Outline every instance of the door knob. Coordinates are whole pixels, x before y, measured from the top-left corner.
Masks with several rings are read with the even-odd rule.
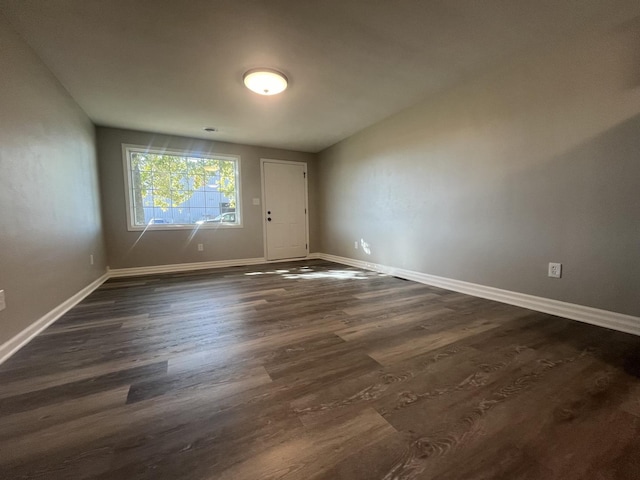
[[[270,220],[272,220],[269,216],[267,220],[270,222],[272,221]]]
[[[266,212],[270,215],[271,213],[271,211]]]

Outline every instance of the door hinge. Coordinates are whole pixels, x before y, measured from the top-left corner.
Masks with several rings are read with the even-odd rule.
[[[306,178],[306,172],[303,172],[303,178]]]
[[[307,210],[305,207],[304,212],[306,214],[307,214]]]
[[[305,244],[305,249],[308,250],[308,244]]]

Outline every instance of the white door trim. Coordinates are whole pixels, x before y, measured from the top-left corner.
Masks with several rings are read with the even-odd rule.
[[[304,179],[305,201],[305,207],[306,211],[305,220],[305,242],[307,246],[305,258],[308,258],[310,249],[309,240],[309,217],[308,194],[308,167],[307,162],[290,161],[267,158],[260,158],[261,182],[262,223],[263,235],[263,254],[267,263],[281,261],[283,260],[267,260],[267,253],[266,208],[264,164],[267,163],[273,163],[297,165],[303,165],[306,174]]]

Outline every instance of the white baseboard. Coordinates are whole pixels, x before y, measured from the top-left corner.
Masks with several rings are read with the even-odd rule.
[[[53,309],[9,340],[4,343],[0,346],[0,365],[40,333],[89,295],[108,279],[108,274],[106,273],[99,278]]]
[[[314,252],[303,258],[283,261],[290,261],[310,259],[321,259],[355,267],[387,274],[425,284],[496,301],[575,320],[640,336],[640,317],[633,316],[506,290],[427,274],[329,254]],[[0,365],[41,332],[85,298],[109,278],[189,271],[237,266],[255,265],[269,263],[275,263],[279,261],[268,261],[264,258],[251,258],[230,260],[116,269],[110,269],[102,276],[36,321],[21,332],[0,346]]]
[[[268,260],[262,257],[202,262],[163,265],[114,269],[107,268],[109,278],[114,278],[155,274],[182,272],[230,267],[289,262],[296,261],[303,261],[309,259],[320,258],[318,253],[313,253],[305,257],[290,259]]]
[[[188,263],[151,266],[114,269],[108,268],[108,274],[109,278],[113,278],[145,275],[154,274],[182,272],[206,269],[211,269],[238,266],[254,265],[267,263],[264,257],[258,258],[239,259],[215,261]]]
[[[263,257],[254,258],[204,262],[139,267],[116,269],[107,268],[107,272],[98,279],[62,303],[0,346],[0,365],[28,343],[41,332],[94,291],[103,283],[110,278],[137,276],[153,274],[181,272],[228,267],[252,265],[293,261],[300,261],[313,258],[319,258],[319,254],[312,254],[305,258],[268,261]]]
[[[531,295],[501,289],[427,274],[419,272],[387,266],[349,258],[320,253],[315,257],[321,259],[355,267],[379,272],[425,284],[521,307],[628,333],[640,335],[640,317],[633,316]]]

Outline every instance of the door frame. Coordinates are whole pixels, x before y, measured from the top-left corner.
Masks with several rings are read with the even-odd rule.
[[[263,233],[263,255],[266,262],[271,263],[286,261],[286,259],[270,260],[267,257],[267,231],[266,224],[267,220],[266,209],[266,194],[264,168],[265,163],[274,163],[296,165],[303,165],[306,174],[304,178],[305,206],[306,211],[305,220],[305,242],[307,246],[305,259],[309,257],[310,250],[309,243],[309,216],[308,193],[308,167],[307,162],[299,161],[290,161],[267,158],[260,158],[261,182],[262,221]]]

